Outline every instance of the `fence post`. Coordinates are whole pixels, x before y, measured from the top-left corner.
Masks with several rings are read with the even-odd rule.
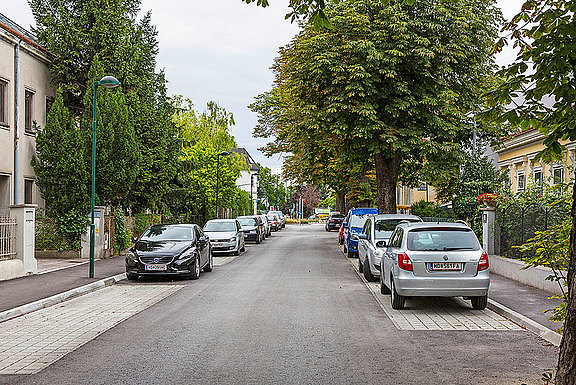
[[[483,247],[484,251],[490,255],[494,255],[495,253],[496,224],[496,209],[493,207],[486,207],[480,209],[482,213],[482,223]]]
[[[22,261],[24,274],[37,274],[37,261],[35,257],[35,212],[37,205],[33,204],[19,204],[10,206],[10,216],[16,219],[16,226],[15,249],[17,253],[16,257]]]

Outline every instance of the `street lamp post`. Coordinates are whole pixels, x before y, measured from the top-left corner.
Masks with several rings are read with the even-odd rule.
[[[90,237],[90,251],[89,274],[90,279],[94,277],[94,261],[95,239],[95,183],[96,155],[96,144],[97,122],[97,88],[99,85],[105,88],[114,88],[120,85],[120,83],[114,76],[105,76],[99,81],[95,81],[93,84],[93,127],[92,150],[92,180],[91,203],[91,214]]]
[[[229,154],[229,152],[225,151],[221,151],[217,156],[217,175],[216,194],[216,218],[219,218],[218,206],[219,194],[219,157],[222,156],[228,156]]]

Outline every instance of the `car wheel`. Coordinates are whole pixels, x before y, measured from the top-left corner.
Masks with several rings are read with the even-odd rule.
[[[245,252],[245,246],[244,244],[240,250],[240,252]]]
[[[338,243],[340,244],[338,245],[343,245],[343,239],[339,237]]]
[[[240,254],[240,248],[238,248],[233,252],[234,256],[239,256]]]
[[[258,235],[255,242],[256,244],[260,244],[261,243],[261,239],[260,235]]]
[[[356,258],[358,257],[356,253],[352,251],[348,248],[347,251],[347,257],[350,258]]]
[[[370,266],[370,262],[367,257],[363,266],[363,274],[367,281],[372,282],[376,282],[378,279],[371,273]]]
[[[209,256],[209,260],[205,267],[203,268],[204,272],[212,272],[214,264],[212,251],[210,249]]]
[[[361,273],[362,271],[363,273],[364,265],[360,259],[359,257],[358,262],[358,269]]]
[[[383,280],[382,276],[381,275],[380,282],[380,286],[381,284],[380,290],[381,294],[386,295],[391,293],[390,289],[386,286]]]
[[[348,251],[345,243],[343,243],[343,251],[346,255],[347,254],[347,250]]]
[[[130,273],[127,272],[126,275],[127,279],[130,280],[137,280],[139,276],[138,274]]]
[[[396,290],[394,282],[393,277],[391,277],[391,305],[393,309],[403,309],[405,306],[405,301],[406,297],[399,295]]]
[[[200,274],[200,265],[199,256],[196,256],[193,268],[193,271],[190,276],[190,279],[195,280],[196,280],[199,278]]]
[[[473,309],[478,310],[483,310],[485,309],[487,305],[488,296],[487,294],[483,296],[479,296],[471,297],[471,302]]]

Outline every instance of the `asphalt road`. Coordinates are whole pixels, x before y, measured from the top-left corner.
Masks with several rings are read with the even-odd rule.
[[[337,246],[336,233],[326,233],[322,226],[290,226],[262,244],[249,247],[243,256],[209,273],[203,273],[198,281],[177,281],[186,287],[155,305],[118,325],[35,375],[0,377],[0,384],[238,384],[326,384],[540,384],[541,373],[555,365],[557,350],[527,331],[398,331],[386,315]]]

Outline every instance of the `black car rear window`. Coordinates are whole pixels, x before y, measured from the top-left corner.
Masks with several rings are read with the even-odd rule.
[[[408,250],[419,251],[440,251],[463,250],[480,250],[480,245],[473,231],[468,229],[448,228],[431,228],[429,229],[416,229],[408,232],[407,245]]]
[[[153,226],[146,230],[140,239],[144,241],[151,241],[155,242],[160,241],[189,241],[194,239],[194,227],[174,226]]]

